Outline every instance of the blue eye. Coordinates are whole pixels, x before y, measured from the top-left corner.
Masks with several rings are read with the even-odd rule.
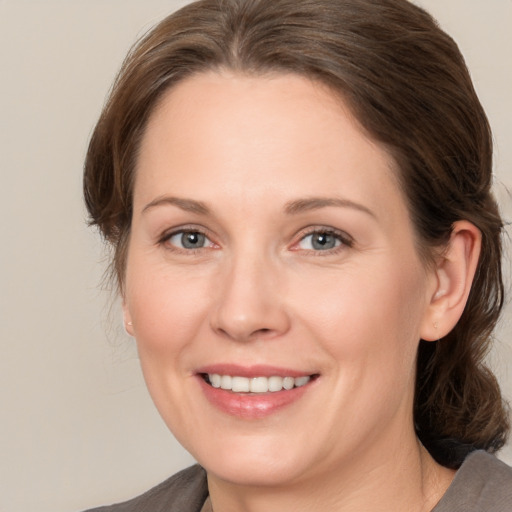
[[[334,249],[342,245],[342,243],[346,243],[341,237],[335,233],[327,231],[319,231],[308,234],[301,239],[298,245],[299,248],[304,250],[325,251]]]
[[[172,245],[181,249],[199,249],[213,245],[212,243],[203,233],[196,231],[181,231],[173,234],[168,238],[168,242]]]

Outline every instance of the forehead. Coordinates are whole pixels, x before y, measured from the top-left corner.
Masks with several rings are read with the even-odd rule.
[[[196,75],[180,83],[165,94],[150,118],[140,147],[135,190],[135,202],[150,201],[157,195],[167,193],[201,196],[197,198],[207,200],[212,187],[232,198],[244,197],[248,200],[264,195],[268,197],[318,195],[333,191],[351,195],[352,200],[378,203],[383,194],[388,199],[401,200],[395,176],[393,159],[385,150],[368,137],[342,100],[324,85],[296,75],[247,76],[230,73],[209,72]]]

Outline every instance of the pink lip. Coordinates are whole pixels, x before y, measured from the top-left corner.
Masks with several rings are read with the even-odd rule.
[[[209,402],[218,409],[227,414],[248,420],[260,419],[269,416],[298,401],[309,389],[316,379],[303,386],[286,391],[271,392],[260,394],[238,393],[213,387],[204,380],[203,375],[208,373],[225,375],[240,376],[249,378],[261,376],[269,377],[274,376],[284,376],[298,377],[312,374],[293,370],[263,365],[257,365],[249,367],[227,364],[201,367],[197,372],[197,379],[202,391]]]

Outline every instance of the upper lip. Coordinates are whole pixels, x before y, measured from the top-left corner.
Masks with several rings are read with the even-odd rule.
[[[214,374],[236,376],[249,378],[260,377],[270,377],[274,376],[289,377],[299,377],[312,375],[316,373],[308,370],[300,370],[261,364],[248,366],[244,366],[228,363],[221,363],[202,366],[196,370],[196,374]]]

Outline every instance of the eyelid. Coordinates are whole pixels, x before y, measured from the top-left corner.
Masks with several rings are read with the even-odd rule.
[[[315,225],[301,229],[294,238],[295,240],[291,246],[291,250],[318,254],[329,255],[353,246],[354,242],[354,238],[344,231],[329,226]],[[205,236],[212,245],[195,249],[185,249],[169,244],[167,245],[172,251],[191,253],[206,249],[219,248],[219,244],[214,241],[214,236],[211,235],[209,230],[202,226],[192,224],[177,226],[164,231],[158,239],[157,244],[162,245],[166,244],[172,237],[178,234],[190,232],[196,232]],[[299,249],[298,244],[308,236],[311,236],[315,234],[326,234],[334,236],[342,243],[339,246],[321,251],[317,250]]]
[[[157,242],[158,245],[163,245],[167,243],[173,236],[184,233],[198,233],[204,235],[207,239],[213,246],[218,247],[218,244],[213,241],[213,237],[207,229],[201,226],[195,225],[182,225],[175,227],[171,228],[163,232],[158,239]],[[192,253],[199,250],[213,248],[208,246],[194,249],[185,249],[169,244],[168,245],[175,251],[183,251],[188,253]]]
[[[313,226],[309,226],[303,229],[297,234],[296,239],[293,244],[291,250],[314,253],[320,255],[325,255],[332,254],[344,249],[352,247],[354,244],[354,239],[346,232],[332,227],[317,225]],[[340,245],[331,249],[327,249],[322,251],[318,250],[310,250],[298,248],[299,243],[305,239],[308,236],[314,235],[315,234],[326,234],[334,236],[341,241]]]

